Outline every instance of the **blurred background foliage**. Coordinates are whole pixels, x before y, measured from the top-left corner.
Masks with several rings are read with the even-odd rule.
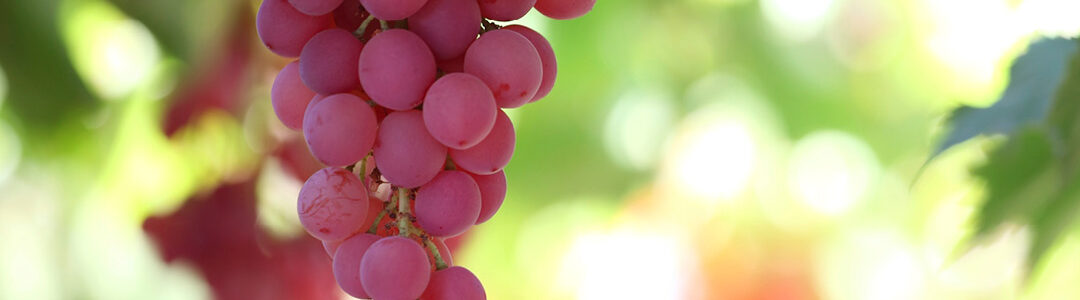
[[[560,68],[555,89],[546,100],[510,112],[519,136],[515,156],[507,170],[510,187],[505,207],[491,221],[454,240],[455,262],[474,270],[494,299],[1080,299],[1080,229],[1076,224],[1076,121],[1080,76],[1074,38],[1080,31],[1080,2],[1065,0],[954,0],[886,1],[864,0],[600,0],[589,15],[572,21],[551,21],[533,12],[520,22],[546,35],[556,50]],[[38,0],[0,2],[0,295],[0,299],[314,299],[346,297],[334,286],[322,247],[299,229],[294,200],[304,177],[316,167],[297,135],[277,123],[267,93],[277,70],[287,62],[261,47],[252,24],[259,1]]]

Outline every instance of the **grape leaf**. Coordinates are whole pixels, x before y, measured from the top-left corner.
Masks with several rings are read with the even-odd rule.
[[[1078,49],[1076,39],[1055,38],[1041,40],[1033,43],[1026,53],[1016,59],[1010,70],[1010,81],[999,100],[989,108],[961,107],[953,112],[948,121],[951,129],[945,138],[932,155],[931,159],[953,146],[981,134],[1011,134],[1026,126],[1043,122],[1047,117],[1055,95],[1064,77],[1068,60]]]

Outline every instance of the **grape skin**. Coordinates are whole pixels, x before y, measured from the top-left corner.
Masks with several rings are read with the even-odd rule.
[[[360,274],[363,287],[366,292],[375,299],[397,300],[416,299],[422,294],[428,284],[431,274],[430,265],[426,253],[416,241],[398,236],[393,236],[380,239],[369,247],[362,259],[360,266]]]
[[[535,6],[535,7],[539,12],[548,17],[559,20],[567,20],[580,17],[591,11],[596,1],[597,0],[537,0]]]
[[[444,76],[438,80],[429,88],[424,100],[423,119],[427,129],[436,140],[448,147],[455,149],[466,149],[474,146],[487,136],[495,122],[497,108],[492,93],[482,81],[474,76],[464,73],[453,73]]]
[[[459,266],[455,266],[434,272],[431,276],[428,286],[420,298],[422,300],[486,300],[486,293],[480,281],[471,271]]]
[[[369,105],[358,97],[350,94],[337,94],[325,98],[311,106],[304,117],[303,132],[311,153],[321,162],[327,165],[340,167],[350,165],[363,158],[371,149],[374,143],[377,125],[374,113]]]
[[[447,148],[431,137],[424,125],[424,121],[421,112],[415,111],[396,112],[389,114],[383,121],[379,129],[374,150],[375,163],[386,178],[394,185],[406,188],[414,188],[420,186],[434,178],[440,171],[444,165],[447,154]]]
[[[352,173],[340,168],[330,167],[321,170],[312,175],[302,187],[298,198],[297,209],[301,224],[307,232],[318,239],[325,241],[335,241],[343,239],[362,229],[365,216],[369,207],[367,193],[362,181]]]
[[[299,75],[299,65],[298,61],[293,61],[285,66],[276,77],[271,88],[271,100],[274,111],[279,120],[287,127],[291,129],[298,130],[302,128],[304,112],[309,103],[316,94],[306,87],[302,82]]]
[[[328,16],[312,16],[301,13],[284,0],[264,0],[260,6],[256,19],[256,28],[259,36],[264,45],[272,52],[282,57],[297,57],[301,55],[302,48],[317,33],[332,26],[332,19]]]
[[[464,172],[451,170],[442,172],[429,182],[425,184],[417,191],[415,205],[415,213],[418,224],[430,234],[437,237],[451,237],[462,233],[472,226],[479,215],[481,203],[481,196],[479,188],[472,178]]]
[[[496,213],[501,206],[506,196],[507,184],[506,177],[504,171],[500,171],[490,175],[482,175],[470,174],[479,187],[481,194],[481,208],[479,216],[475,223],[477,225],[481,224],[491,219]]]
[[[427,0],[360,0],[364,8],[377,18],[383,20],[389,21],[405,19],[414,14],[426,4]]]
[[[475,39],[481,28],[481,15],[479,7],[475,0],[428,0],[427,4],[407,20],[409,29],[417,34],[428,44],[436,59],[440,61],[452,59],[461,56]]]
[[[496,173],[503,169],[509,162],[513,154],[516,140],[513,124],[509,118],[503,111],[499,110],[497,114],[496,121],[490,133],[480,143],[473,147],[464,150],[450,149],[449,153],[451,158],[458,167],[474,174],[483,175],[488,175]]]
[[[471,45],[465,55],[464,66],[465,72],[474,75],[486,83],[491,90],[499,107],[506,108],[516,108],[528,103],[535,95],[539,88],[542,80],[542,62],[538,51],[529,40],[520,34],[511,30],[494,30],[484,34]]]
[[[375,35],[369,42],[359,56],[358,63],[358,72],[354,71],[365,91],[375,102],[384,107],[396,110],[409,110],[419,105],[423,99],[425,91],[435,81],[436,73],[436,65],[434,57],[422,39],[412,32],[401,29],[392,29]]]
[[[343,0],[289,0],[289,3],[295,8],[302,13],[313,16],[320,16],[325,15],[331,12],[341,4]]]
[[[511,21],[519,19],[528,13],[529,10],[533,7],[537,0],[480,0],[478,1],[483,17],[493,20],[500,21]]]
[[[550,44],[541,34],[527,27],[520,25],[512,25],[502,28],[516,32],[527,38],[537,50],[541,59],[542,69],[542,81],[535,95],[529,102],[535,102],[547,96],[553,88],[557,74],[557,62],[553,47]]]
[[[300,73],[302,81],[314,92],[325,95],[349,92],[361,84],[353,66],[357,64],[364,45],[349,32],[339,28],[333,28],[322,31],[311,38],[302,50],[300,60]]]
[[[372,244],[373,244],[381,238],[376,235],[364,233],[351,237],[340,243],[338,250],[333,256],[333,270],[334,276],[339,286],[348,294],[357,298],[371,298],[363,288],[359,270],[364,255]]]

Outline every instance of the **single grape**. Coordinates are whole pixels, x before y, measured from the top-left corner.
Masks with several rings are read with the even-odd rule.
[[[481,28],[481,13],[476,0],[429,0],[426,5],[408,19],[409,30],[413,31],[424,40],[431,49],[436,59],[441,61],[455,58],[461,56],[475,39]]]
[[[487,221],[492,218],[501,206],[505,198],[507,187],[506,177],[504,171],[500,171],[490,175],[480,175],[470,174],[479,187],[481,194],[481,208],[479,216],[475,224],[479,225]]]
[[[393,112],[385,118],[380,126],[373,151],[375,162],[382,174],[394,185],[406,188],[414,188],[420,186],[434,178],[444,166],[447,153],[447,148],[431,137],[424,125],[423,117],[420,111],[414,111]]]
[[[480,0],[478,1],[483,17],[493,20],[502,21],[512,21],[520,18],[527,14],[529,10],[533,7],[537,0]]]
[[[528,103],[535,95],[542,81],[542,62],[537,50],[529,40],[520,34],[510,30],[496,30],[485,33],[471,45],[465,55],[464,64],[465,72],[474,75],[486,83],[491,90],[499,107],[506,108],[516,108]]]
[[[300,75],[305,85],[318,94],[331,94],[348,92],[358,87],[360,83],[354,68],[359,59],[363,44],[348,31],[338,28],[331,28],[318,33],[304,46],[300,59]]]
[[[298,61],[293,61],[285,66],[276,77],[271,89],[271,100],[275,113],[279,119],[286,127],[297,130],[302,129],[304,112],[309,103],[316,94],[306,87],[302,82],[299,75],[299,65]]]
[[[303,128],[304,135],[311,153],[320,161],[329,166],[345,166],[353,164],[363,158],[371,149],[374,143],[377,126],[374,113],[369,105],[358,97],[350,94],[337,94],[325,98],[311,107],[304,117]]]
[[[428,0],[360,0],[364,8],[378,19],[388,21],[405,19],[413,15],[425,5]]]
[[[465,150],[450,149],[449,154],[451,158],[458,167],[472,173],[480,175],[488,175],[496,173],[504,168],[509,162],[512,156],[514,150],[516,138],[513,126],[508,116],[500,110],[497,115],[495,124],[487,137],[477,145]]]
[[[323,247],[326,252],[330,257],[332,260],[333,258],[335,253],[338,248],[343,241],[321,241]]]
[[[486,300],[486,295],[484,288],[479,280],[471,271],[459,266],[455,266],[434,272],[431,276],[428,286],[420,298],[422,300]]]
[[[341,4],[343,0],[289,0],[290,4],[299,11],[305,14],[313,16],[320,16],[325,15],[331,12]]]
[[[487,136],[494,124],[497,108],[492,93],[482,81],[474,76],[464,73],[453,73],[444,76],[435,82],[428,90],[424,100],[423,120],[428,132],[442,144],[455,149],[465,149],[474,146]]]
[[[419,105],[423,99],[426,89],[434,82],[436,74],[436,64],[431,52],[422,39],[410,31],[401,29],[392,29],[377,34],[371,39],[359,56],[358,72],[354,70],[367,94],[379,105],[396,110],[409,110]]]
[[[475,223],[479,215],[481,203],[481,196],[479,188],[473,179],[465,172],[451,170],[441,172],[429,182],[420,187],[416,194],[415,211],[417,222],[427,233],[437,237],[451,237],[462,233]]]
[[[411,299],[417,299],[423,292],[428,284],[431,274],[430,265],[425,252],[416,241],[398,236],[393,236],[380,239],[369,247],[360,264],[360,276],[364,290],[374,299],[400,300]]]
[[[339,286],[348,294],[357,298],[372,298],[365,291],[362,284],[360,269],[361,263],[364,256],[370,246],[381,238],[376,235],[364,233],[349,238],[340,243],[338,249],[333,256],[333,274]]]
[[[533,45],[536,48],[541,59],[542,69],[542,81],[536,93],[529,102],[534,102],[539,100],[548,95],[552,89],[557,75],[557,63],[555,54],[553,48],[547,40],[542,35],[527,27],[520,25],[511,25],[503,28],[504,29],[514,31],[526,37]]]
[[[597,0],[536,0],[535,8],[544,15],[554,19],[564,20],[573,19],[582,16],[591,11],[596,1]]]
[[[367,191],[360,179],[350,172],[344,169],[333,167],[328,167],[317,172],[310,177],[302,187],[298,197],[297,208],[300,221],[302,225],[309,234],[323,241],[334,241],[341,240],[361,230],[369,207]]]
[[[297,10],[285,0],[264,0],[261,4],[256,19],[256,28],[259,36],[263,43],[271,52],[284,57],[297,57],[301,55],[302,48],[317,33],[332,26],[332,19],[328,16],[312,16],[304,14]]]

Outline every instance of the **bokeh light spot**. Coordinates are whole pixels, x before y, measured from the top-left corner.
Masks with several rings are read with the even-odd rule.
[[[792,150],[789,166],[788,184],[795,196],[818,213],[836,216],[847,212],[866,195],[878,172],[878,162],[873,152],[864,142],[849,134],[837,131],[820,131],[811,134],[798,141]]]

